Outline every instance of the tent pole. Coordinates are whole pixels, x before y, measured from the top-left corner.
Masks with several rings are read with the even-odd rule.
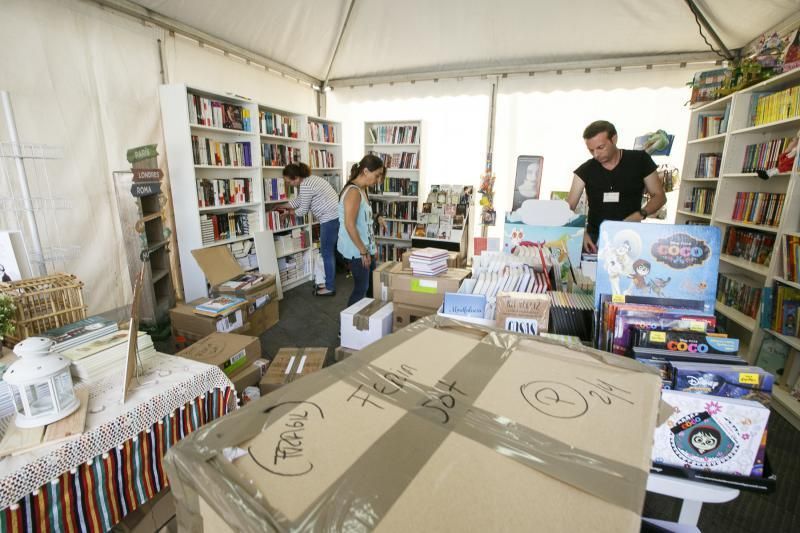
[[[321,89],[324,90],[327,85],[335,58],[337,54],[349,21],[356,0],[350,0],[345,18],[341,27],[339,33],[335,46],[330,57]]]
[[[722,51],[723,55],[730,61],[734,61],[736,57],[726,46],[695,3],[694,0],[685,0],[687,5],[697,19],[699,24],[704,28]]]
[[[491,93],[487,136],[486,161],[484,172],[491,175],[493,171],[493,155],[494,135],[496,112],[496,106],[497,90],[499,83],[499,75],[492,84],[491,87]],[[485,239],[488,235],[488,226],[482,223],[481,236]]]

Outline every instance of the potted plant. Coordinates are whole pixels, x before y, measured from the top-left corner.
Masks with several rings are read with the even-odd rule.
[[[5,294],[0,294],[0,344],[5,336],[14,332],[15,326],[14,322],[16,308],[12,298]]]

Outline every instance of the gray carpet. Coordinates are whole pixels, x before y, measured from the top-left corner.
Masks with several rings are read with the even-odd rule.
[[[734,501],[723,504],[708,504],[703,506],[699,527],[704,532],[744,533],[757,532],[800,532],[800,433],[779,415],[773,412],[770,419],[767,453],[772,468],[778,477],[778,487],[775,493],[766,495],[744,492]],[[270,358],[283,346],[330,347],[326,364],[333,364],[333,349],[339,345],[339,314],[346,306],[352,287],[352,281],[341,274],[337,278],[337,294],[333,297],[314,297],[310,283],[287,292],[280,304],[280,323],[260,337],[264,356]],[[666,520],[677,521],[679,512],[679,501],[672,498],[648,493],[644,511],[645,516]]]

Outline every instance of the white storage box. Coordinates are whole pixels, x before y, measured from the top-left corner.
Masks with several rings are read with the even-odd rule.
[[[341,330],[341,346],[353,350],[360,350],[392,332],[393,318],[393,303],[365,298],[341,312],[340,316]]]

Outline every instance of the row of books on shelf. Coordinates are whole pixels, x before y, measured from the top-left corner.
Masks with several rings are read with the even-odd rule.
[[[386,176],[383,181],[370,188],[370,193],[373,194],[389,195],[418,196],[418,180],[413,180],[409,178],[404,178],[390,177]]]
[[[251,131],[251,119],[249,110],[239,105],[221,102],[221,101],[193,94],[187,92],[189,117],[190,124],[241,131]]]
[[[331,151],[323,149],[311,149],[309,152],[309,163],[312,168],[316,169],[337,168],[335,154]]]
[[[282,285],[291,283],[301,278],[310,272],[307,257],[310,258],[311,254],[298,253],[290,255],[278,259],[278,267],[279,275]]]
[[[757,315],[761,301],[763,288],[762,284],[757,280],[745,275],[732,273],[720,273],[718,279],[716,300],[721,303],[755,319]]]
[[[248,167],[252,166],[251,142],[222,142],[202,136],[191,135],[194,164],[197,165]]]
[[[377,248],[377,259],[379,262],[392,261],[402,261],[402,257],[405,252],[409,250],[409,245],[400,245],[392,243],[378,243]]]
[[[196,182],[197,189],[198,207],[203,208],[248,203],[252,201],[251,182],[249,178],[220,178],[216,179],[201,179]]]
[[[800,86],[795,86],[784,90],[772,93],[760,92],[753,93],[751,101],[750,116],[750,124],[756,126],[800,116]]]
[[[693,187],[684,203],[684,209],[694,213],[710,215],[712,211],[716,189],[708,188]]]
[[[265,199],[269,201],[291,200],[295,196],[297,192],[294,187],[288,186],[283,177],[277,178],[265,178],[264,183]]]
[[[218,214],[204,214],[200,216],[201,235],[203,244],[211,244],[218,241],[239,237],[246,236],[251,234],[251,228],[257,229],[259,227],[258,220],[258,213],[250,211],[238,211]]]
[[[341,175],[337,173],[322,172],[320,177],[326,180],[334,189],[337,193],[341,192],[342,182]]]
[[[800,312],[800,291],[796,288],[776,283],[772,290],[765,304],[766,314],[768,313],[769,327],[775,331],[787,336],[798,337],[800,334],[798,331],[798,312]],[[770,303],[769,298],[773,299]]]
[[[276,252],[277,255],[284,255],[303,251],[310,246],[310,237],[307,231],[301,228],[296,228],[289,233],[274,236],[274,240]]]
[[[417,221],[417,203],[413,201],[403,202],[390,202],[378,200],[371,200],[372,209],[375,214],[388,218],[408,220],[413,221]]]
[[[794,235],[784,235],[783,271],[785,277],[788,281],[795,282],[800,281],[800,236]]]
[[[761,225],[777,226],[780,221],[785,200],[785,193],[749,192],[737,192],[732,217],[733,220]]]
[[[370,151],[370,154],[377,156],[382,160],[387,169],[419,169],[419,156],[418,152],[409,152],[393,153],[393,154]]]
[[[394,126],[385,125],[369,127],[368,131],[372,143],[377,144],[418,144],[418,127],[410,125],[404,126]]]
[[[325,123],[318,123],[313,121],[309,123],[309,132],[310,140],[315,142],[338,143],[334,125]]]
[[[300,216],[295,215],[289,212],[273,210],[266,212],[267,222],[268,228],[272,231],[278,231],[299,226],[307,225],[309,222],[308,215]]]
[[[387,221],[385,230],[380,226],[378,236],[381,237],[408,240],[409,241],[414,231],[415,222],[409,222]]]
[[[775,241],[775,235],[761,232],[734,227],[728,227],[722,249],[725,254],[743,259],[760,265],[769,266],[773,248]]]
[[[727,132],[728,121],[730,112],[730,103],[727,103],[725,110],[721,113],[699,113],[697,117],[698,125],[697,134],[697,138],[703,138]]]
[[[755,172],[759,170],[767,170],[777,166],[779,156],[786,151],[792,140],[791,136],[785,138],[773,139],[767,142],[748,145],[745,150],[742,172]]]
[[[259,134],[273,135],[296,139],[299,138],[301,130],[301,121],[297,118],[270,111],[259,111]]]
[[[715,178],[719,177],[721,168],[722,154],[720,153],[701,153],[698,157],[698,161],[695,173],[695,177],[700,178]]]
[[[279,144],[264,143],[262,146],[262,164],[265,166],[285,166],[291,163],[296,163],[300,161],[302,157],[301,148]]]

